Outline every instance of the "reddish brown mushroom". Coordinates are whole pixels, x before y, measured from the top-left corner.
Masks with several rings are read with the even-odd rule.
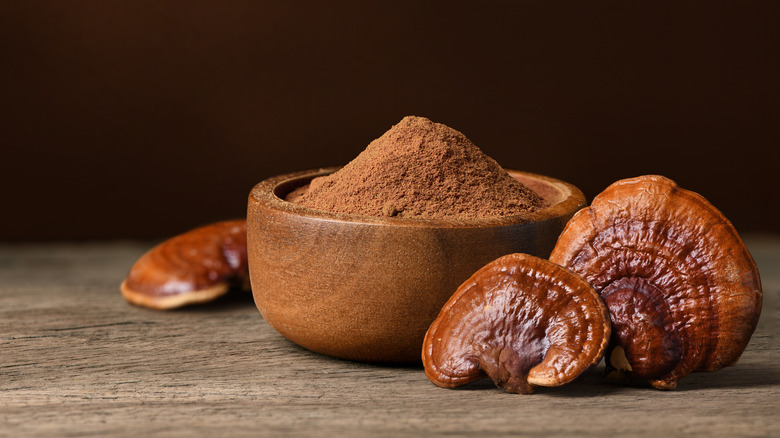
[[[456,387],[489,376],[497,386],[511,393],[531,393],[534,386],[558,386],[570,382],[588,368],[601,360],[610,336],[610,324],[606,306],[589,284],[571,271],[539,258],[524,254],[510,254],[488,264],[463,283],[445,305],[425,335],[422,354],[426,375],[434,384],[444,387]]]
[[[133,266],[120,288],[125,299],[134,304],[161,310],[181,307],[187,305],[211,301],[225,294],[234,285],[248,289],[246,226],[246,220],[220,222],[195,229],[172,238],[158,245],[142,256]]]
[[[681,378],[694,371],[713,371],[736,362],[748,343],[758,321],[762,303],[762,293],[758,270],[751,256],[731,223],[701,195],[681,188],[665,177],[652,175],[617,181],[595,198],[590,207],[579,211],[566,226],[549,259],[576,272],[587,280],[603,297],[609,308],[613,325],[612,340],[607,355],[608,371],[614,368],[625,373],[626,377],[649,381],[652,386],[661,389],[674,389]]]

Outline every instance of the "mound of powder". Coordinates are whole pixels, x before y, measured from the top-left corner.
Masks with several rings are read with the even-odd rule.
[[[486,155],[463,134],[445,125],[433,122],[423,117],[407,116],[380,137],[372,142],[352,161],[335,173],[314,179],[305,192],[292,194],[293,202],[316,209],[349,214],[388,217],[402,217],[427,219],[442,218],[472,219],[507,216],[534,211],[545,206],[544,199],[512,177],[494,160]]]

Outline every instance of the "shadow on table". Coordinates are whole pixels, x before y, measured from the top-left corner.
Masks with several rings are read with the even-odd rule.
[[[210,312],[214,313],[221,312],[226,312],[255,306],[251,291],[246,291],[238,289],[231,289],[229,292],[213,301],[189,306],[172,310],[178,312]]]
[[[713,372],[708,372],[694,373],[681,379],[678,386],[677,391],[686,391],[703,389],[722,388],[756,388],[780,385],[780,365],[773,363],[737,363],[736,365]]]
[[[774,364],[752,363],[745,363],[722,369],[715,372],[699,372],[693,373],[681,379],[675,392],[681,392],[714,389],[744,389],[774,386],[780,384],[780,366]],[[646,385],[634,385],[624,384],[608,381],[603,375],[603,365],[596,369],[571,384],[556,388],[542,388],[537,392],[544,392],[552,396],[573,397],[579,397],[596,396],[625,391],[642,390],[663,392]]]
[[[725,368],[716,372],[698,373],[693,373],[681,379],[678,388],[673,391],[679,392],[714,389],[744,389],[774,386],[780,384],[780,366],[773,364],[756,364],[747,363]],[[594,397],[629,391],[644,390],[651,392],[663,392],[652,388],[648,385],[642,386],[624,384],[608,381],[603,374],[604,367],[602,365],[590,371],[573,382],[560,387],[548,388],[540,387],[535,389],[535,393],[558,397]],[[474,391],[499,390],[490,378],[485,378],[454,389],[461,391]]]

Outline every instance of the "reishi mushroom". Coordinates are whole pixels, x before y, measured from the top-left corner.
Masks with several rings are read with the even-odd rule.
[[[569,221],[552,252],[550,260],[577,273],[590,283],[606,302],[612,319],[612,338],[607,353],[607,371],[620,374],[631,380],[647,381],[657,389],[674,389],[681,378],[695,371],[713,371],[735,363],[740,357],[756,327],[762,304],[762,292],[758,270],[750,254],[731,223],[701,195],[681,188],[674,182],[662,176],[650,175],[617,181],[593,199],[592,206],[581,210]]]
[[[125,299],[133,304],[161,310],[177,308],[187,305],[208,302],[225,294],[234,285],[248,289],[246,226],[245,219],[219,222],[195,229],[169,239],[153,248],[138,259],[121,285],[120,290]]]
[[[606,306],[590,285],[571,271],[534,256],[523,254],[510,254],[497,259],[483,267],[457,289],[431,325],[424,338],[422,357],[426,375],[435,384],[442,387],[456,387],[489,376],[497,386],[511,393],[532,393],[534,386],[558,386],[570,382],[587,369],[601,360],[610,337],[610,324]]]

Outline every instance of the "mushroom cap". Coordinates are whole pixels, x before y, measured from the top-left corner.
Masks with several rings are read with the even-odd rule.
[[[592,206],[581,210],[569,221],[550,256],[551,261],[571,269],[586,279],[601,295],[609,307],[613,326],[611,351],[618,346],[625,352],[630,376],[648,380],[653,387],[673,390],[680,378],[694,371],[713,371],[736,362],[748,343],[758,321],[762,304],[762,292],[758,270],[750,254],[731,223],[701,195],[681,188],[670,179],[655,174],[617,181],[593,199]]]
[[[159,244],[140,257],[133,266],[120,287],[121,292],[127,301],[137,305],[163,310],[211,301],[227,293],[233,283],[248,288],[246,228],[246,220],[232,220],[219,222],[200,227],[171,238]]]
[[[461,285],[445,305],[426,333],[422,354],[426,375],[434,384],[444,387],[456,387],[489,376],[500,387],[509,392],[530,393],[533,386],[558,386],[570,382],[588,368],[601,360],[610,337],[610,322],[606,306],[590,285],[573,272],[540,258],[525,254],[509,254],[487,264]]]

